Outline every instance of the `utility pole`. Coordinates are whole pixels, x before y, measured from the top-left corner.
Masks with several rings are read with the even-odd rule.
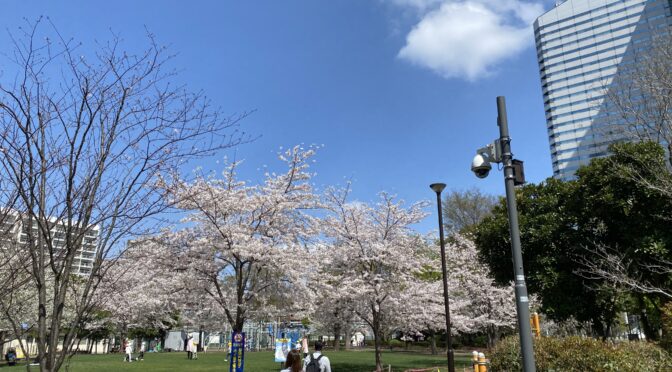
[[[530,323],[529,302],[524,273],[518,219],[517,207],[514,184],[515,179],[514,172],[508,127],[505,100],[504,96],[497,96],[498,123],[500,135],[501,152],[505,184],[512,254],[514,267],[514,279],[518,324],[524,372],[535,372],[535,360]]]

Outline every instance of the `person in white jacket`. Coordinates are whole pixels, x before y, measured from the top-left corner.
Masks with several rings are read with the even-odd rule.
[[[311,367],[310,365],[312,360],[315,360],[317,363],[319,368],[319,372],[331,372],[330,362],[329,358],[323,355],[322,354],[323,343],[320,341],[316,341],[314,345],[315,351],[304,358],[304,369],[306,372],[310,372]]]
[[[132,362],[132,349],[131,342],[127,342],[125,350],[126,358],[126,359],[128,362]]]

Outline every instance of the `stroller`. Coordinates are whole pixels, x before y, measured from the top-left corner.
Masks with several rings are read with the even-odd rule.
[[[12,347],[10,347],[6,353],[5,356],[6,361],[9,366],[13,366],[16,365],[17,360],[17,356],[16,349]]]

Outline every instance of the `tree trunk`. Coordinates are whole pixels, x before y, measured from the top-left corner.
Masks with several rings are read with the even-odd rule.
[[[438,353],[436,345],[436,334],[434,330],[431,330],[430,333],[430,340],[431,354],[433,355],[437,355]]]
[[[374,336],[375,361],[376,365],[375,370],[377,372],[382,372],[381,348],[380,319],[379,320],[380,314],[375,310],[375,306],[372,306],[372,325]]]
[[[352,344],[351,340],[353,336],[352,333],[352,329],[350,325],[348,325],[346,326],[345,337],[345,350],[349,350],[352,348]]]
[[[379,331],[378,330],[374,330],[374,337],[375,359],[376,367],[375,371],[377,372],[381,372],[382,371],[381,350],[381,345],[380,338],[378,333]]]
[[[642,308],[640,315],[641,322],[641,327],[647,340],[654,341],[660,341],[660,336],[658,330],[655,329],[652,324],[646,311],[643,307],[644,307],[644,300],[640,295],[639,300],[640,308]]]
[[[607,323],[605,328],[604,326],[603,330],[602,341],[607,341],[611,333],[611,324],[609,323]]]
[[[339,351],[340,349],[340,343],[341,327],[342,326],[338,325],[334,327],[334,344],[333,342],[334,351]]]
[[[593,320],[593,325],[589,328],[591,328],[591,332],[594,332],[595,336],[599,336],[602,340],[606,340],[607,337],[606,334],[605,328],[603,323],[598,319],[599,320]]]
[[[488,350],[491,351],[495,346],[499,339],[499,332],[497,328],[493,326],[489,326],[487,329],[488,344],[487,345]]]

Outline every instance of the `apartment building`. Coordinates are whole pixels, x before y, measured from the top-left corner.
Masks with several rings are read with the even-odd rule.
[[[79,249],[73,263],[73,273],[84,276],[91,274],[97,248],[99,229],[97,226],[89,226],[84,233],[81,249]],[[18,244],[20,247],[28,243],[28,228],[19,217],[19,213],[9,212],[3,220],[2,225],[2,237],[0,237],[1,244]],[[61,223],[56,223],[56,219],[51,219],[51,236],[53,243],[54,250],[57,251],[65,248],[66,242],[66,226]],[[38,236],[38,227],[36,222],[32,223],[33,236]]]

